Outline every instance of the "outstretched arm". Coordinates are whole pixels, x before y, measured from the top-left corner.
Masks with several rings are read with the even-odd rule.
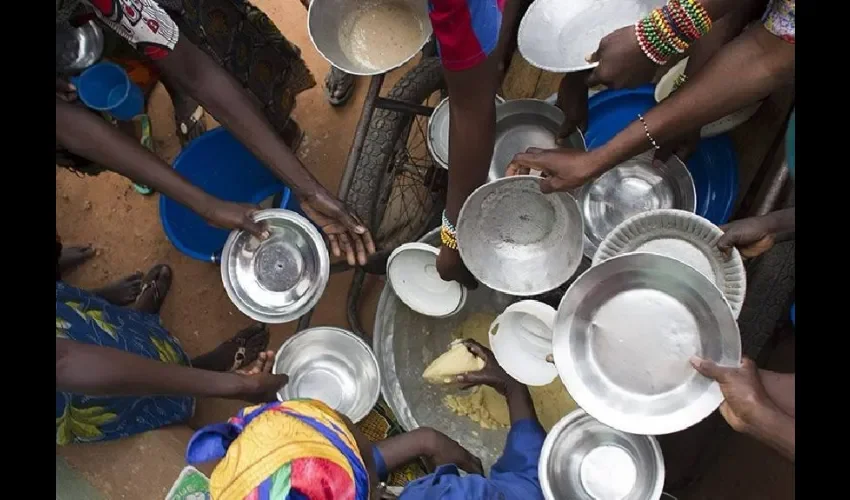
[[[66,339],[56,339],[56,390],[88,395],[131,396],[162,395],[189,396],[197,397],[204,396],[240,399],[259,392],[262,377],[251,377],[236,373],[208,371],[181,365],[161,362],[107,347],[85,344]]]
[[[249,217],[251,210],[239,205],[219,200],[193,185],[155,155],[96,115],[76,105],[70,104],[56,97],[56,140],[71,152],[127,177],[136,182],[149,186],[189,208],[215,225],[228,229],[243,228],[256,235],[263,234],[263,228]]]
[[[793,77],[795,54],[794,46],[773,35],[760,25],[746,31],[724,47],[682,88],[646,113],[644,117],[650,134],[659,145],[685,134],[754,102],[765,98],[777,88],[791,81]],[[594,177],[624,161],[652,147],[642,121],[636,120],[604,146],[593,152]]]
[[[258,158],[290,186],[301,199],[324,189],[311,173],[305,169],[298,159],[278,135],[260,110],[256,107],[242,87],[231,75],[185,37],[181,37],[167,56],[156,60],[156,64],[168,78],[193,97]]]

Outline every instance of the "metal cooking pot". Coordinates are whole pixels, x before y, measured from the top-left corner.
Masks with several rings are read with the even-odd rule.
[[[101,58],[104,48],[104,35],[101,29],[94,21],[91,20],[81,26],[67,30],[56,30],[56,71],[60,73],[73,74],[80,72],[97,62]]]
[[[427,0],[367,0],[357,1],[335,0],[312,0],[308,12],[308,30],[311,40],[318,51],[331,65],[353,75],[378,75],[399,67],[414,57],[429,39],[432,33],[427,7]]]

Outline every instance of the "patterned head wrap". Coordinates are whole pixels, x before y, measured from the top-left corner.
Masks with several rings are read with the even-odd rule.
[[[226,423],[207,426],[196,432],[188,444],[187,463],[194,464],[223,458],[211,474],[210,489],[213,500],[367,500],[369,496],[369,481],[367,472],[354,437],[337,413],[321,402],[312,400],[292,400],[244,408]]]

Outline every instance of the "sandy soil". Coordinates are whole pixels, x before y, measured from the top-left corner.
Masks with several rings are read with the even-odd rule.
[[[133,191],[129,181],[114,174],[104,174],[96,178],[81,178],[57,168],[56,185],[56,206],[57,228],[64,242],[70,245],[92,243],[98,250],[98,256],[65,278],[74,285],[92,287],[159,263],[169,263],[175,271],[174,285],[162,312],[163,322],[171,332],[179,338],[190,355],[202,354],[252,322],[229,301],[222,287],[218,268],[212,264],[196,261],[182,255],[166,240],[158,218],[158,195],[144,197]],[[332,191],[336,191],[368,82],[360,79],[352,101],[340,110],[327,105],[320,85],[300,95],[295,116],[307,135],[300,152],[306,166]],[[793,498],[793,467],[776,460],[769,451],[745,438],[737,438],[716,468],[689,492],[688,498],[775,499]],[[306,29],[306,13],[297,0],[255,0],[255,4],[266,12],[291,41],[300,46],[305,59],[320,83],[329,67],[310,43]],[[179,151],[170,101],[161,87],[153,93],[149,108],[158,153],[170,162]],[[351,277],[351,272],[331,277],[329,285],[314,314],[312,324],[347,327],[344,304]],[[217,400],[200,400],[192,427],[228,418],[239,407],[240,403]],[[382,285],[378,279],[367,283],[360,316],[367,328],[371,327],[377,297]],[[293,332],[294,324],[273,326],[270,348],[275,349]],[[403,69],[391,75],[384,87],[385,92],[402,73]]]

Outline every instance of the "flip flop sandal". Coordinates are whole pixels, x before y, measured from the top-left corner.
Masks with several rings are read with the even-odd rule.
[[[185,120],[179,120],[178,129],[178,135],[182,146],[184,146],[190,142],[195,138],[201,135],[206,130],[202,130],[194,137],[190,137],[190,132],[194,130],[198,127],[203,127],[204,125],[201,120],[205,114],[203,108],[199,105],[191,115]]]
[[[237,352],[234,355],[234,360],[232,365],[228,371],[232,372],[242,367],[244,363],[245,359],[246,349],[243,345],[237,348]],[[239,339],[239,341],[244,342],[244,339]]]
[[[342,106],[350,99],[353,93],[355,85],[354,75],[348,75],[350,83],[344,92],[342,96],[337,98],[333,96],[333,93],[329,87],[329,82],[336,82],[338,78],[332,78],[333,72],[341,73],[345,73],[333,67],[332,66],[323,86],[324,93],[327,99],[332,106]]]
[[[256,360],[256,357],[250,361],[246,361],[247,351],[247,341],[253,337],[253,335],[250,337],[239,337],[228,341],[234,343],[238,346],[234,358],[233,363],[229,370],[231,372],[239,369],[243,367],[247,364]],[[264,346],[257,351],[257,357],[267,347],[268,343],[266,342]],[[254,335],[262,334],[268,331],[264,328],[254,333]]]
[[[141,145],[153,153],[155,153],[155,148],[152,136],[150,116],[146,114],[142,114],[133,118],[133,122],[141,129],[141,137],[140,141]],[[136,183],[132,183],[134,190],[140,194],[147,196],[152,194],[154,190],[147,186]]]
[[[148,289],[152,289],[153,295],[154,303],[161,307],[163,298],[160,292],[158,283],[159,279],[159,273],[157,273],[156,278],[149,280],[144,280],[141,285],[140,291],[136,299],[136,303],[145,294]],[[163,264],[159,264],[153,268],[168,267]]]
[[[162,298],[160,295],[159,288],[156,278],[155,280],[143,282],[136,300],[143,296],[148,289],[152,289],[154,302],[158,304]]]

